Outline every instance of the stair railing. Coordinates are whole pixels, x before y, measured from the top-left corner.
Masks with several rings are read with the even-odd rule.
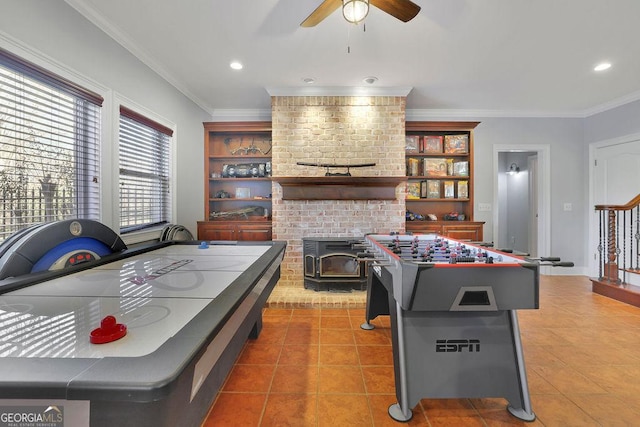
[[[599,242],[598,246],[599,260],[599,280],[616,284],[627,283],[627,274],[631,272],[640,274],[640,194],[625,205],[596,205],[594,210],[599,211]]]

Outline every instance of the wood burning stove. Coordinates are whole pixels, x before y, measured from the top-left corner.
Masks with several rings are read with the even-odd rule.
[[[354,243],[360,242],[356,239],[310,237],[303,240],[304,278],[305,289],[312,289],[316,291],[349,292],[353,290],[366,290],[368,271],[368,266],[366,262],[358,260],[357,250],[352,247]]]

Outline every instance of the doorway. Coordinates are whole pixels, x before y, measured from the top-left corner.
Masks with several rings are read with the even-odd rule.
[[[546,145],[494,145],[494,204],[493,225],[494,247],[499,248],[508,248],[519,252],[526,253],[533,257],[550,255],[550,147]]]
[[[627,203],[640,193],[637,182],[640,182],[640,133],[610,140],[590,144],[589,148],[590,164],[590,188],[589,207],[590,211],[589,220],[589,242],[586,258],[589,264],[589,276],[598,277],[598,235],[599,231],[598,212],[592,208],[596,205],[623,205]]]

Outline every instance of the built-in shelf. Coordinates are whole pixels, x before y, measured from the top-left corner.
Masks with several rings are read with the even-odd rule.
[[[282,200],[396,200],[396,187],[407,180],[406,176],[388,177],[365,177],[343,176],[317,176],[313,177],[273,177],[272,180],[280,184],[283,190]]]

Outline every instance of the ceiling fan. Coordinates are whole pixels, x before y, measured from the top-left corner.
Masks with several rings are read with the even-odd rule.
[[[358,1],[348,0],[324,0],[300,25],[303,27],[312,27],[317,25],[342,5],[343,7],[343,14],[346,20],[353,23],[361,22],[368,12],[369,3],[374,6],[404,22],[408,22],[417,15],[421,8],[410,0],[362,0]]]

